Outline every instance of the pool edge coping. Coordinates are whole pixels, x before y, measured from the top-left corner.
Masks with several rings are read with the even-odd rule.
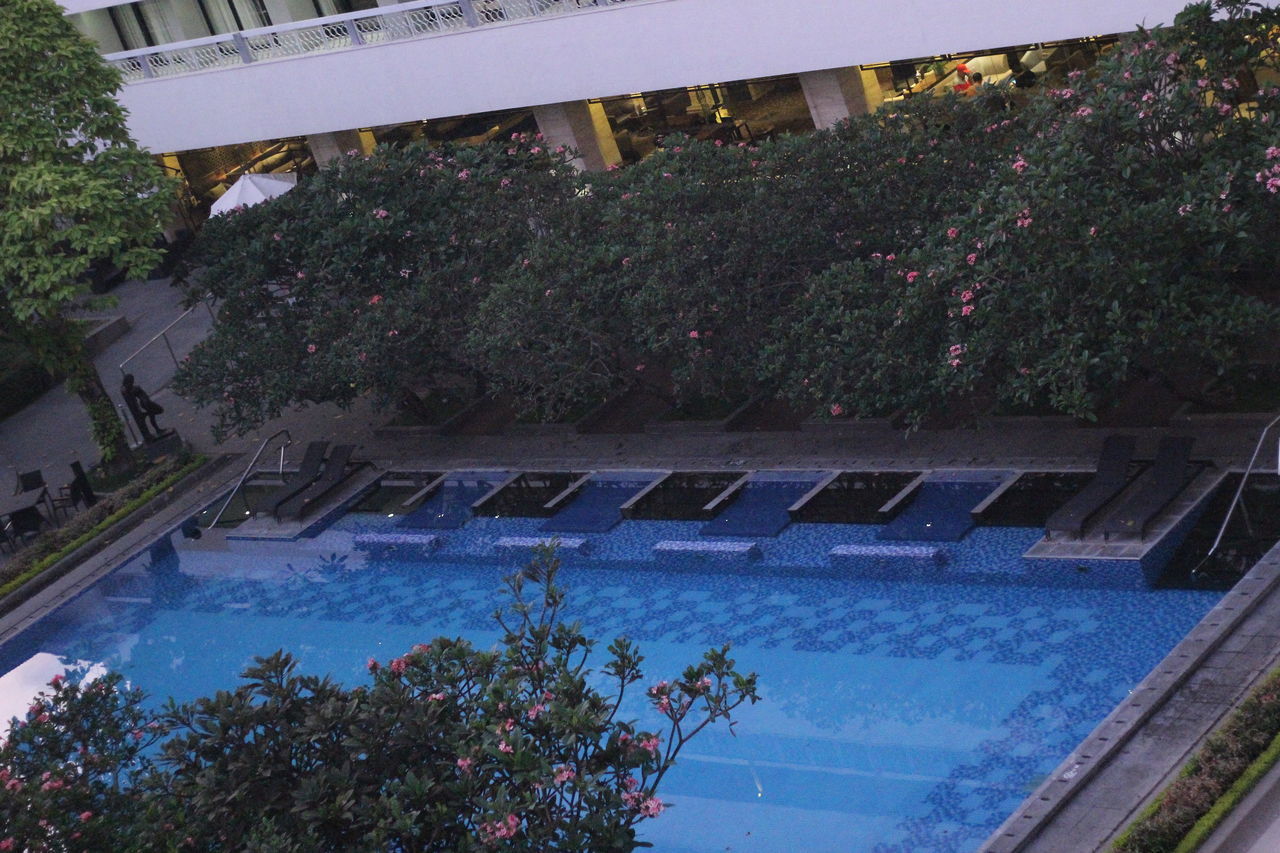
[[[1100,772],[1112,763],[1153,717],[1168,704],[1202,666],[1280,586],[1280,543],[1271,548],[1209,611],[1124,699],[1103,719],[979,847],[980,853],[1018,853],[1029,850],[1041,833],[1074,800],[1085,792]],[[1129,816],[1164,787],[1163,783],[1142,792]],[[1197,738],[1197,743],[1217,726],[1213,724]],[[1221,709],[1223,717],[1233,708],[1229,704]],[[1130,822],[1128,817],[1110,836]]]

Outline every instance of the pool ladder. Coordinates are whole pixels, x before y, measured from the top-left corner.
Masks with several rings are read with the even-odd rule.
[[[282,428],[263,440],[249,464],[217,514],[209,526],[215,527],[221,519],[227,508],[253,471],[259,459],[269,444],[283,434],[286,439],[279,449],[278,473],[283,474],[284,450],[293,443],[288,428]]]
[[[1225,534],[1235,510],[1240,502],[1249,476],[1253,471],[1259,455],[1264,445],[1268,433],[1280,420],[1279,414],[1264,427],[1256,444],[1250,460],[1242,476],[1213,544],[1202,559],[1191,572],[1193,578],[1198,576],[1217,551]],[[1277,474],[1280,475],[1280,441],[1277,441]],[[1252,536],[1252,528],[1246,511],[1245,518],[1246,529]]]

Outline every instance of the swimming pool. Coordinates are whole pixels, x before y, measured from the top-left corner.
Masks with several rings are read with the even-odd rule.
[[[762,703],[740,710],[735,738],[723,727],[706,731],[690,744],[661,791],[676,807],[646,824],[642,837],[668,853],[723,851],[966,851],[975,849],[1056,765],[1218,600],[1220,592],[1147,589],[1136,566],[1136,582],[1063,564],[1031,565],[1018,556],[1040,536],[1035,529],[980,527],[947,548],[945,565],[930,561],[916,567],[828,558],[835,546],[882,546],[874,525],[796,524],[757,540],[763,555],[753,560],[653,556],[658,542],[698,540],[702,522],[623,521],[606,533],[589,534],[590,556],[567,553],[559,582],[568,590],[567,618],[580,620],[587,635],[607,640],[624,633],[639,644],[650,680],[671,676],[709,647],[732,641],[739,669],[759,671]],[[0,650],[0,695],[22,707],[43,681],[70,661],[115,668],[156,698],[189,699],[228,685],[253,656],[283,647],[296,652],[304,669],[359,684],[367,657],[386,659],[438,634],[463,635],[485,645],[498,639],[490,614],[501,602],[500,581],[516,559],[494,557],[494,543],[507,536],[541,537],[542,518],[479,518],[443,534],[434,549],[394,549],[361,544],[372,533],[396,531],[397,518],[350,512],[312,539],[286,543],[166,537]],[[643,717],[643,701],[623,710]]]

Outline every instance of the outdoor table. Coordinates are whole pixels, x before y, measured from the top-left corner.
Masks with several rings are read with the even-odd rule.
[[[13,495],[0,495],[0,521],[7,521],[13,513],[26,509],[35,508],[39,512],[39,507],[42,503],[49,504],[49,496],[47,486]]]

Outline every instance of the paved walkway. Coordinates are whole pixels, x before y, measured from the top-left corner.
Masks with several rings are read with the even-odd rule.
[[[168,389],[176,366],[162,341],[133,354],[182,313],[178,291],[162,282],[130,282],[117,289],[118,308],[133,328],[95,360],[109,388],[118,398],[119,364],[132,355],[128,370],[166,411],[159,419],[202,453],[249,454],[263,437],[284,426],[298,445],[316,438],[356,443],[360,454],[386,468],[430,470],[488,466],[581,471],[614,468],[754,469],[805,468],[906,470],[969,467],[1033,470],[1091,470],[1108,429],[1090,429],[1060,420],[1008,420],[998,428],[903,432],[881,424],[832,424],[790,433],[676,433],[624,435],[579,435],[568,428],[516,427],[499,436],[374,438],[374,429],[389,417],[363,402],[347,412],[326,404],[288,413],[248,436],[217,445],[209,434],[210,418]],[[1121,747],[1105,747],[1115,714],[1080,748],[1088,753],[1087,786],[1071,782],[1081,774],[1081,750],[1052,776],[1003,831],[988,842],[990,850],[1082,851],[1103,849],[1108,840],[1179,767],[1209,729],[1262,671],[1275,664],[1280,646],[1280,551],[1275,553],[1186,641],[1140,690],[1150,699],[1158,688],[1162,699],[1127,728]],[[70,460],[97,461],[86,414],[77,399],[58,387],[0,425],[0,460],[14,471],[42,467],[51,482],[60,482]],[[1125,430],[1139,436],[1139,454],[1151,455],[1163,434],[1196,435],[1195,458],[1211,460],[1220,468],[1244,467],[1262,424],[1245,419],[1185,421],[1169,427]],[[210,483],[59,582],[55,588],[69,595],[112,566],[125,549],[151,540],[157,532],[234,479],[241,461],[225,468]],[[209,315],[200,308],[173,327],[169,336],[178,359],[209,331]],[[1273,814],[1260,811],[1237,831],[1254,833],[1243,844],[1267,844]],[[3,618],[11,630],[53,605],[44,600]],[[1047,807],[1042,797],[1053,787],[1071,792]],[[1250,595],[1247,608],[1232,596]],[[1223,851],[1249,850],[1243,846],[1222,846]],[[1180,660],[1193,662],[1170,674]]]

